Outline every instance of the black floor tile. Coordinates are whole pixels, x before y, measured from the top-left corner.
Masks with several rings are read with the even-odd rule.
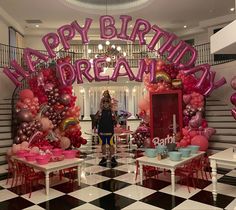
[[[34,205],[33,203],[21,197],[18,197],[11,199],[1,202],[0,203],[0,209],[3,210],[21,210],[25,208],[27,208]]]
[[[196,188],[203,189],[212,183],[213,182],[209,181],[206,180],[193,178],[194,183]],[[177,182],[178,184],[187,185],[187,180],[185,179],[181,179]],[[189,185],[190,187],[194,187],[194,186],[191,180],[189,180]]]
[[[19,185],[11,188],[8,188],[8,190],[15,193],[15,194],[22,195],[29,193],[30,191],[29,187],[21,186],[23,185]],[[38,185],[33,185],[32,188],[32,192],[43,189],[44,187],[45,189],[45,186],[40,184],[36,184]]]
[[[84,188],[89,186],[89,185],[82,183],[81,182],[79,187],[78,184],[78,182],[77,181],[75,182],[66,182],[52,187],[52,188],[62,192],[65,193],[70,193],[77,190]]]
[[[6,189],[0,186],[0,190]]]
[[[157,207],[162,208],[166,210],[168,210],[172,209],[181,203],[186,200],[186,199],[179,197],[164,193],[160,192],[155,192],[157,193],[151,194],[151,195],[144,198],[140,200],[140,201]]]
[[[226,174],[232,170],[229,169],[221,168],[217,168],[217,174]]]
[[[106,210],[119,210],[137,201],[114,193],[111,193],[111,194],[104,196],[91,202],[90,203]]]
[[[148,188],[156,190],[159,190],[168,186],[169,184],[170,186],[170,182],[168,182],[160,180],[153,178],[149,178],[145,180],[143,180],[143,184],[142,186],[139,182],[138,185]]]
[[[97,173],[100,175],[105,176],[111,178],[112,178],[128,173],[123,171],[112,169],[109,170],[104,171]]]
[[[41,207],[46,209],[47,210],[69,210],[71,209],[79,206],[85,204],[85,202],[83,201],[68,195],[64,195],[57,198],[49,200],[45,202],[38,204]]]
[[[230,203],[234,200],[234,197],[229,196],[221,194],[218,194],[217,196],[217,200],[215,201],[214,202],[212,192],[203,190],[194,195],[190,198],[189,199],[199,202],[203,203],[217,207],[221,208],[225,208]]]
[[[113,192],[125,187],[129,186],[131,184],[124,182],[113,179],[109,179],[109,180],[99,183],[93,186],[99,187],[99,188]]]
[[[236,186],[236,177],[228,176],[226,175],[217,180],[217,182],[224,183],[225,184],[229,184],[235,186]],[[236,191],[235,194],[236,196]]]

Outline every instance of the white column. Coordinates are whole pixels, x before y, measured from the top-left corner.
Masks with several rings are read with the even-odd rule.
[[[84,116],[83,120],[88,120],[92,119],[90,117],[90,102],[89,89],[88,87],[84,87]]]
[[[128,119],[135,119],[134,112],[134,102],[133,91],[133,87],[131,86],[127,89],[129,89],[128,96],[128,110],[131,114],[131,117]]]

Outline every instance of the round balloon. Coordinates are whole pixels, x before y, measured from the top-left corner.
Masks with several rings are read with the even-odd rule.
[[[230,98],[231,103],[236,106],[236,93],[233,93]]]
[[[200,151],[206,151],[208,147],[208,140],[205,136],[201,135],[196,135],[198,136],[194,136],[191,140],[191,144],[193,145],[197,145],[200,146]]]
[[[68,94],[62,94],[60,97],[60,102],[64,105],[69,105],[69,104],[71,100],[71,96]]]
[[[22,90],[19,94],[19,96],[22,101],[27,98],[29,99],[33,99],[34,97],[34,96],[33,92],[29,89],[26,89]]]
[[[235,91],[236,89],[236,76],[234,76],[231,81],[231,86]]]
[[[65,137],[61,137],[60,145],[62,149],[66,149],[69,148],[71,143],[69,138]]]
[[[33,117],[30,111],[26,109],[23,109],[19,111],[17,115],[17,119],[21,122],[29,122],[33,120]]]

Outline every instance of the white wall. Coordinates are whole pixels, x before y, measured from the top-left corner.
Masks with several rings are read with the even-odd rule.
[[[31,36],[26,35],[24,38],[25,47],[27,47],[38,50],[45,50],[45,48],[41,40],[42,38],[42,36],[33,36],[29,35]]]
[[[0,99],[1,101],[1,99],[12,98],[12,94],[15,88],[15,86],[9,78],[3,73],[1,67],[0,70],[0,90],[1,94]]]
[[[2,20],[0,16],[0,43],[3,44],[4,44],[8,45],[9,41],[8,34],[8,26],[3,20],[3,18]]]
[[[227,103],[228,105],[233,106],[230,101],[230,97],[232,94],[232,93],[236,92],[236,91],[231,88],[230,83],[233,76],[236,76],[236,72],[235,69],[236,65],[236,61],[233,61],[233,62],[212,66],[212,70],[216,71],[216,77],[215,81],[216,81],[222,77],[225,77],[226,81],[227,79],[227,84],[226,84],[213,92],[212,95],[212,97],[219,99]]]
[[[210,40],[207,32],[206,32],[204,33],[203,33],[192,35],[180,37],[181,40],[185,40],[194,39],[194,44],[196,45],[205,44],[203,43],[208,43],[209,41]]]

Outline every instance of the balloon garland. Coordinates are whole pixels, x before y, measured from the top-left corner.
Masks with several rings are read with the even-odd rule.
[[[87,140],[82,137],[81,128],[79,124],[80,109],[81,108],[75,105],[76,98],[72,93],[72,86],[61,86],[59,82],[56,78],[55,68],[52,66],[49,68],[44,68],[40,69],[38,75],[27,80],[29,88],[19,91],[19,99],[16,104],[17,131],[14,140],[14,153],[21,148],[20,146],[16,147],[15,144],[26,145],[31,148],[36,147],[41,148],[46,146],[59,147],[66,149],[73,147],[78,148],[83,144],[87,144]],[[66,58],[61,58],[56,61],[58,63],[70,63],[70,57],[64,57]],[[67,74],[67,69],[65,68],[65,74]]]
[[[231,80],[231,85],[232,89],[236,90],[236,76],[234,76]],[[236,93],[233,93],[230,98],[231,103],[235,106],[236,106]],[[236,108],[232,108],[231,111],[231,113],[235,120],[236,120]]]
[[[183,119],[184,127],[180,133],[177,133],[178,138],[176,138],[178,148],[179,147],[184,147],[191,144],[199,145],[202,150],[206,150],[208,147],[208,139],[216,132],[214,128],[209,128],[206,119],[204,119],[204,101],[205,97],[197,87],[197,79],[194,74],[185,74],[184,71],[180,71],[170,64],[166,64],[163,60],[157,59],[156,77],[156,83],[150,83],[149,76],[150,75],[146,75],[144,79],[144,84],[148,92],[160,92],[173,89],[181,89],[183,92],[183,100],[184,104],[183,113]],[[150,132],[149,124],[150,118],[150,107],[149,94],[146,94],[139,102],[139,116],[143,121],[146,127],[148,127],[145,131]],[[143,123],[141,123],[135,132],[134,137],[134,143],[136,143],[138,147],[143,147],[148,144],[150,140],[150,136],[146,135],[147,134],[143,135]],[[236,80],[234,77],[234,86],[236,90]],[[236,120],[236,109],[232,109],[235,110],[235,118]],[[149,61],[147,58],[146,60],[147,64]],[[236,106],[236,100],[232,100],[235,102]],[[236,93],[235,96],[236,99]]]

